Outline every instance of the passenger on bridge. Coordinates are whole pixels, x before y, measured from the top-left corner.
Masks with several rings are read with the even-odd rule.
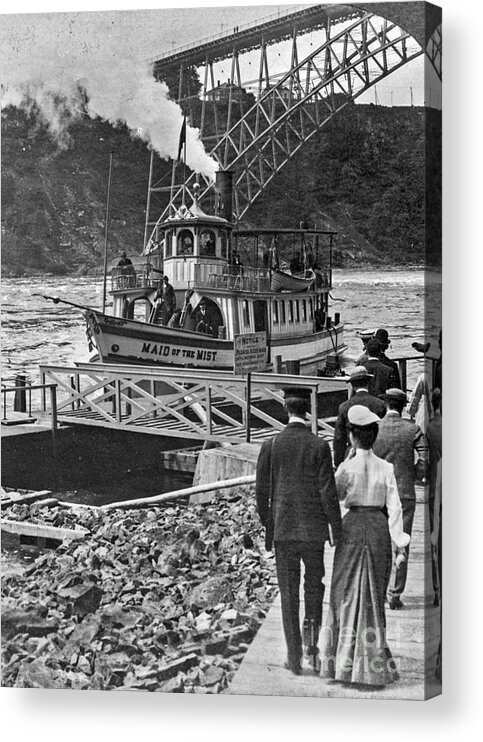
[[[121,257],[116,267],[120,269],[120,275],[118,279],[119,288],[133,287],[135,284],[135,270],[132,261],[127,256],[126,251],[123,251],[120,253]]]
[[[123,267],[131,266],[133,265],[131,260],[127,257],[127,255],[126,251],[121,251],[120,256],[121,254],[121,257],[117,265],[119,267]],[[124,272],[122,273],[126,272],[128,271],[122,271]]]
[[[244,275],[244,270],[243,263],[240,256],[236,250],[233,250],[232,257],[232,271],[234,275]]]

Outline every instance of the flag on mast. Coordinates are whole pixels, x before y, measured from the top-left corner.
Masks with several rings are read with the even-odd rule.
[[[181,155],[183,148],[183,147],[186,143],[186,118],[184,115],[180,134],[178,150],[177,161],[179,163],[181,159]]]

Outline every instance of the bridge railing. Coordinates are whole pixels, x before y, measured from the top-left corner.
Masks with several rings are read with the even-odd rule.
[[[188,369],[156,369],[140,366],[119,366],[111,364],[80,364],[75,366],[40,366],[42,383],[57,384],[57,413],[59,421],[176,437],[186,440],[207,440],[228,443],[262,440],[283,429],[285,422],[280,413],[283,400],[282,388],[292,385],[309,387],[313,403],[310,424],[314,433],[331,437],[333,430],[326,421],[317,417],[317,394],[336,391],[340,394],[347,395],[347,384],[339,379],[330,379],[255,373],[245,376],[236,376],[223,372]]]

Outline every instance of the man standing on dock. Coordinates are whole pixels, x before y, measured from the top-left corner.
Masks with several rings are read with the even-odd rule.
[[[406,394],[401,389],[393,388],[387,390],[385,397],[388,410],[386,415],[379,425],[379,431],[373,449],[375,455],[393,464],[403,515],[403,531],[411,536],[416,503],[415,488],[415,479],[425,477],[428,461],[428,449],[426,439],[420,428],[410,420],[401,416],[407,402]],[[405,561],[394,563],[388,590],[388,600],[390,609],[397,610],[403,607],[401,596],[406,586],[409,550],[409,546],[405,546]],[[415,453],[418,459],[415,464]]]
[[[336,468],[341,464],[345,457],[349,446],[348,421],[348,411],[354,405],[362,405],[366,407],[376,414],[382,419],[386,412],[386,406],[384,402],[368,392],[368,386],[373,377],[364,366],[356,366],[350,373],[348,380],[351,384],[353,391],[353,395],[339,406],[338,415],[335,425],[333,444],[334,460],[334,464]]]
[[[318,640],[322,619],[324,563],[324,547],[331,525],[334,543],[339,539],[341,531],[341,516],[335,485],[330,448],[326,442],[312,433],[306,423],[306,414],[310,409],[310,390],[301,388],[287,388],[285,392],[284,406],[289,418],[287,427],[274,438],[263,443],[257,463],[256,488],[257,508],[262,523],[268,530],[273,523],[273,537],[278,581],[280,590],[283,625],[287,648],[286,668],[297,675],[301,674],[302,646],[299,613],[300,563],[304,562],[305,569],[304,584],[305,613],[303,643],[315,669],[318,664]]]
[[[397,362],[392,360],[385,354],[390,344],[389,334],[386,329],[380,328],[375,332],[375,338],[379,341],[380,347],[379,360],[385,365],[392,369],[391,388],[402,388],[399,370]]]
[[[367,357],[362,364],[367,370],[371,377],[368,388],[370,393],[376,397],[384,394],[388,388],[392,388],[394,383],[392,370],[380,360],[381,347],[379,341],[375,338],[369,340],[366,347]]]

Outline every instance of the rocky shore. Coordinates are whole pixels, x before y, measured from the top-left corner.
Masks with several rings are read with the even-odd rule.
[[[126,511],[109,511],[18,505],[8,508],[8,518],[42,523],[65,528],[83,527],[90,531],[88,538],[45,552],[20,574],[6,574],[2,579],[2,682],[3,686],[208,693],[224,693],[277,592],[273,557],[263,549],[263,532],[257,516],[253,490],[218,499],[207,505],[155,507]]]

